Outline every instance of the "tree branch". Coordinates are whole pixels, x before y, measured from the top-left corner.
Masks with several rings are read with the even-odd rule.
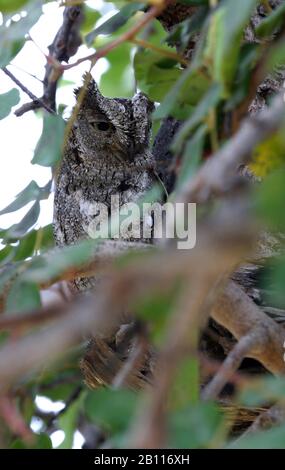
[[[31,97],[32,102],[25,104],[15,112],[18,117],[31,110],[38,109],[42,107],[50,112],[55,112],[56,108],[56,95],[57,85],[62,73],[54,70],[54,62],[59,63],[63,61],[67,62],[77,52],[78,48],[81,44],[80,31],[80,26],[83,20],[83,5],[77,5],[73,6],[68,6],[64,9],[63,18],[63,22],[52,43],[49,47],[49,55],[47,59],[46,70],[43,82],[44,86],[44,92],[42,98],[39,99]]]

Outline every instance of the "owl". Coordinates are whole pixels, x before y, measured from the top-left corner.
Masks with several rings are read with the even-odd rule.
[[[119,198],[119,205],[136,202],[152,187],[154,180],[152,169],[153,165],[153,157],[149,147],[151,131],[151,114],[153,110],[153,105],[143,93],[136,93],[132,99],[110,98],[104,97],[92,77],[88,74],[84,77],[83,92],[82,87],[74,91],[80,104],[75,111],[75,118],[72,124],[56,183],[54,206],[54,232],[56,244],[60,246],[72,244],[90,236],[90,228],[98,213],[98,209],[103,204],[109,214],[112,206],[112,197]],[[83,290],[92,286],[94,279],[81,279],[74,281],[76,288]]]

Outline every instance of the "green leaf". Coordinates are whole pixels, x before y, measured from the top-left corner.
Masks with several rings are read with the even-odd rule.
[[[25,5],[30,0],[0,0],[0,9],[1,13],[14,12]]]
[[[139,318],[141,318],[149,323],[152,340],[156,343],[161,342],[162,337],[164,333],[164,327],[166,323],[170,313],[172,312],[180,292],[179,285],[175,284],[175,286],[166,293],[162,294],[156,293],[146,296],[138,301],[133,307],[137,314]]]
[[[83,34],[89,33],[101,16],[101,14],[96,10],[92,8],[85,4],[84,9],[84,21],[81,27],[81,30]]]
[[[175,379],[173,383],[173,387],[171,391],[170,403],[171,409],[175,409],[195,404],[197,404],[199,400],[200,390],[200,385],[199,362],[197,358],[193,357],[188,357],[183,360],[178,369],[176,373]],[[197,347],[197,338],[195,338],[195,347],[193,343],[193,349]],[[190,337],[190,341],[194,340]]]
[[[177,25],[173,26],[167,38],[167,43],[170,45],[176,46],[180,52],[184,51],[193,35],[197,32],[201,32],[203,25],[207,20],[208,15],[207,14],[209,10],[208,5],[208,1],[205,7],[204,6],[198,9],[193,15]]]
[[[12,89],[6,93],[2,94],[0,94],[0,120],[3,119],[9,115],[13,106],[17,105],[20,99],[19,95],[19,91],[14,88]]]
[[[221,88],[219,84],[214,84],[205,95],[199,103],[190,117],[183,125],[179,130],[175,137],[173,144],[173,148],[177,151],[181,150],[184,142],[191,132],[196,126],[204,121],[208,114],[218,103],[220,98],[221,92]]]
[[[0,53],[0,67],[6,66],[21,49],[25,41],[24,37],[38,20],[42,13],[42,0],[33,0],[26,4],[24,9],[26,13],[26,16],[22,16],[19,20],[13,17],[4,15],[4,19],[3,23],[0,27],[0,42],[1,46]]]
[[[162,100],[172,87],[181,75],[182,71],[177,68],[173,68],[176,66],[177,62],[171,59],[165,58],[162,54],[148,50],[140,50],[135,54],[134,61],[135,75],[139,88],[147,94],[151,100],[158,102],[162,101]]]
[[[238,66],[243,33],[246,25],[249,21],[250,17],[258,0],[242,0],[238,2],[235,0],[228,0],[227,2],[223,2],[219,8],[213,12],[212,17],[210,18],[207,42],[204,54],[204,59],[212,71],[213,79],[223,85],[224,93],[225,97],[228,97],[232,89]]]
[[[41,307],[41,302],[39,290],[35,283],[21,281],[20,279],[16,280],[9,291],[6,302],[6,312],[11,313],[27,311]]]
[[[20,240],[19,244],[15,250],[14,261],[21,261],[26,259],[32,256],[34,252],[34,249],[36,244],[37,236],[37,231],[35,230],[30,231],[25,237]]]
[[[281,4],[266,18],[256,27],[255,32],[257,36],[262,38],[271,35],[275,31],[282,25],[284,21],[285,5]]]
[[[276,230],[280,230],[282,233],[285,229],[284,209],[285,189],[285,168],[270,173],[255,190],[256,213],[262,218],[271,229]]]
[[[46,250],[54,246],[55,244],[53,233],[53,226],[54,225],[50,224],[46,226],[39,229],[39,230],[41,233],[40,237],[40,241],[39,248],[41,252]]]
[[[39,199],[42,191],[35,181],[32,180],[25,189],[18,194],[16,200],[14,201],[1,211],[0,210],[0,215],[2,215],[16,211],[20,209],[26,205],[27,204],[31,202]]]
[[[194,68],[190,66],[188,69],[184,70],[180,77],[171,89],[166,95],[163,101],[153,114],[153,119],[161,119],[170,115],[178,118],[178,119],[186,117],[182,115],[182,111],[186,108],[189,112],[189,106],[195,107],[208,89],[210,85],[210,79],[205,76],[198,68]]]
[[[36,201],[21,221],[17,224],[12,225],[8,230],[6,234],[6,238],[9,239],[18,239],[22,237],[33,225],[35,225],[38,219],[40,212],[40,205],[38,201]]]
[[[128,43],[124,43],[109,53],[107,58],[110,64],[109,69],[101,76],[100,83],[100,89],[103,95],[111,97],[116,97],[120,96],[129,97],[133,96],[134,87],[132,70],[131,65],[131,54],[132,46]],[[117,77],[115,82],[113,76]]]
[[[262,432],[257,433],[253,435],[245,436],[240,438],[226,447],[229,449],[285,449],[285,425],[283,425],[278,427]]]
[[[217,405],[207,402],[209,403],[201,403],[185,408],[180,411],[173,414],[170,418],[170,428],[169,432],[170,438],[170,446],[174,448],[194,449],[203,448],[211,448],[218,444],[221,437],[220,434],[223,424],[224,418]]]
[[[91,32],[85,37],[86,44],[91,47],[96,37],[100,34],[109,34],[113,33],[127,22],[131,16],[133,16],[136,12],[145,8],[145,3],[138,3],[132,2],[120,8],[121,10]]]
[[[99,389],[88,393],[85,404],[85,410],[89,419],[96,424],[103,427],[109,431],[118,432],[126,430],[128,424],[134,412],[137,399],[137,395],[129,390],[121,390]]]
[[[44,118],[42,134],[38,143],[36,147],[32,161],[33,164],[38,164],[42,166],[53,166],[60,160],[61,156],[63,141],[65,126],[65,122],[61,116],[53,115],[46,115]]]
[[[8,264],[1,267],[0,274],[0,294],[2,294],[8,282],[9,283],[16,276],[18,268],[17,264]]]
[[[241,391],[238,398],[239,403],[246,406],[251,407],[258,407],[273,402],[284,400],[285,394],[285,379],[282,377],[278,377],[268,376],[263,379],[253,381],[244,387]]]
[[[14,253],[14,247],[10,245],[6,245],[1,251],[0,249],[0,263],[6,262],[10,261],[13,257]]]
[[[201,125],[194,134],[187,142],[183,153],[181,165],[176,183],[176,188],[178,189],[182,187],[188,180],[189,182],[190,177],[194,175],[197,170],[202,159],[204,146],[205,142],[205,136],[207,132],[207,125]]]
[[[50,437],[46,434],[42,433],[38,435],[34,434],[34,438],[37,440],[32,445],[28,445],[25,443],[19,438],[13,441],[9,447],[11,449],[52,449],[52,443]]]
[[[64,441],[60,444],[59,449],[68,449],[72,448],[74,434],[77,428],[79,414],[82,408],[82,402],[84,397],[82,394],[78,399],[71,404],[67,409],[59,418],[59,424],[60,428],[64,431],[65,435]]]
[[[42,255],[34,257],[27,266],[27,270],[23,274],[23,279],[29,281],[40,282],[44,282],[57,277],[62,273],[72,267],[79,267],[91,260],[94,254],[97,243],[100,244],[100,241],[89,240],[85,240],[77,244],[64,247],[60,249],[58,248]]]

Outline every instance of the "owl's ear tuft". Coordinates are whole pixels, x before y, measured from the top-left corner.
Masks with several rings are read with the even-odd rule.
[[[74,90],[74,94],[78,99],[81,93],[83,94],[82,100],[82,104],[87,104],[94,99],[96,100],[97,97],[100,93],[97,85],[91,74],[87,71],[83,76],[83,84],[82,86],[75,89]]]

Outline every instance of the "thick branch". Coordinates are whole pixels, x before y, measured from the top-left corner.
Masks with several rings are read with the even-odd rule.
[[[243,337],[253,336],[253,341],[252,346],[246,355],[257,360],[273,373],[280,374],[285,372],[285,365],[283,357],[284,351],[285,330],[281,328],[277,323],[269,317],[254,303],[236,283],[231,280],[218,299],[211,312],[211,315],[216,321],[227,329],[239,340]]]

